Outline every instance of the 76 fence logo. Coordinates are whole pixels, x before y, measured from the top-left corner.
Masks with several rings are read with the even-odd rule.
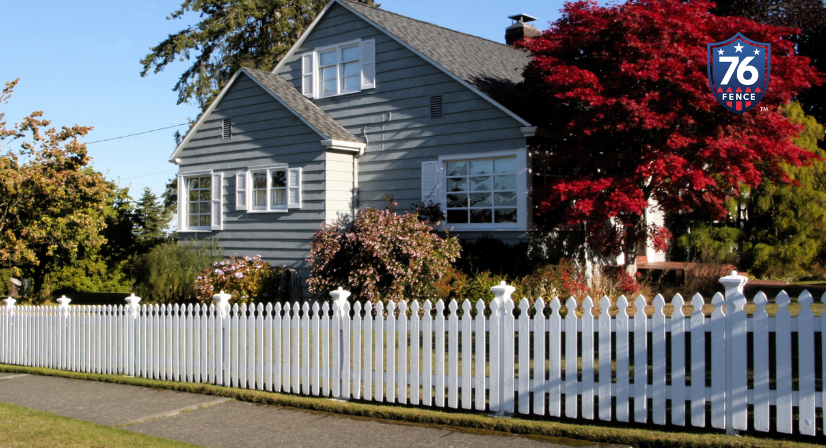
[[[770,44],[752,41],[739,33],[724,41],[707,44],[707,60],[709,85],[714,96],[720,104],[738,115],[755,107],[763,97],[768,88],[770,75]]]

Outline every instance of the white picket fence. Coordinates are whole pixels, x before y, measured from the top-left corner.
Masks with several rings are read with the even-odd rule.
[[[627,315],[628,301],[620,297],[616,317],[609,315],[609,300],[601,299],[599,317],[592,317],[593,301],[585,298],[582,318],[571,312],[560,316],[561,301],[521,300],[517,309],[510,297],[513,288],[504,284],[491,288],[496,297],[486,314],[484,302],[443,303],[353,304],[351,310],[347,291],[334,291],[332,303],[228,307],[228,294],[215,295],[216,304],[201,306],[138,305],[139,297],[128,297],[126,306],[70,306],[64,297],[60,306],[15,306],[11,298],[0,312],[0,363],[188,382],[205,382],[227,386],[319,396],[485,411],[652,424],[719,428],[731,433],[741,430],[794,432],[794,407],[798,412],[797,430],[800,434],[817,435],[816,408],[823,408],[826,396],[823,385],[816,386],[816,360],[823,364],[820,375],[826,370],[823,338],[816,357],[816,339],[826,335],[825,317],[815,317],[811,309],[812,296],[806,291],[797,300],[803,307],[795,319],[789,313],[790,296],[781,292],[774,302],[780,307],[773,319],[767,315],[767,296],[760,292],[752,299],[758,310],[750,318],[744,310],[743,286],[747,279],[734,273],[721,279],[727,293],[713,296],[711,317],[702,314],[703,298],[695,294],[690,303],[695,311],[683,315],[684,299],[677,294],[671,301],[675,311],[667,318],[663,296],[655,296],[653,317],[642,312],[647,303],[641,295],[635,300],[636,314]],[[793,346],[797,349],[797,367],[793,369]],[[576,302],[569,298],[565,307],[573,311]],[[775,422],[770,421],[770,407],[775,407]]]

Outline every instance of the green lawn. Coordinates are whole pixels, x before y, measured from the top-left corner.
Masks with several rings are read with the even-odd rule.
[[[0,447],[52,447],[57,448],[80,447],[194,447],[195,445],[171,441],[79,420],[9,404],[0,403]]]

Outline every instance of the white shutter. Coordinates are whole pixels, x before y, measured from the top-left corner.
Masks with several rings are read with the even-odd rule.
[[[308,97],[313,97],[314,73],[314,53],[312,52],[301,55],[302,65],[302,93]]]
[[[222,230],[222,203],[221,199],[222,193],[222,173],[212,173],[212,190],[211,198],[212,202],[211,211],[211,230]]]
[[[178,230],[180,231],[185,230],[186,216],[186,204],[187,200],[186,185],[185,180],[183,176],[179,174],[178,177],[177,203],[178,215]]]
[[[366,40],[361,42],[361,75],[362,73],[361,89],[368,89],[376,87],[375,72],[375,40]]]
[[[247,171],[239,171],[236,175],[236,210],[248,210],[247,199]]]
[[[289,168],[287,173],[288,181],[288,201],[287,208],[301,208],[301,168]]]
[[[429,201],[436,203],[440,203],[439,182],[439,174],[438,170],[439,162],[435,161],[422,162],[421,181],[422,191],[422,200],[425,204]]]

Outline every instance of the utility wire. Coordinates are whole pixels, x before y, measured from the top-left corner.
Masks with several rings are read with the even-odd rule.
[[[152,130],[142,132],[123,136],[117,137],[85,143],[87,145],[119,139],[131,137],[144,134],[155,132],[162,130],[169,129],[185,125],[189,123],[184,123]]]

